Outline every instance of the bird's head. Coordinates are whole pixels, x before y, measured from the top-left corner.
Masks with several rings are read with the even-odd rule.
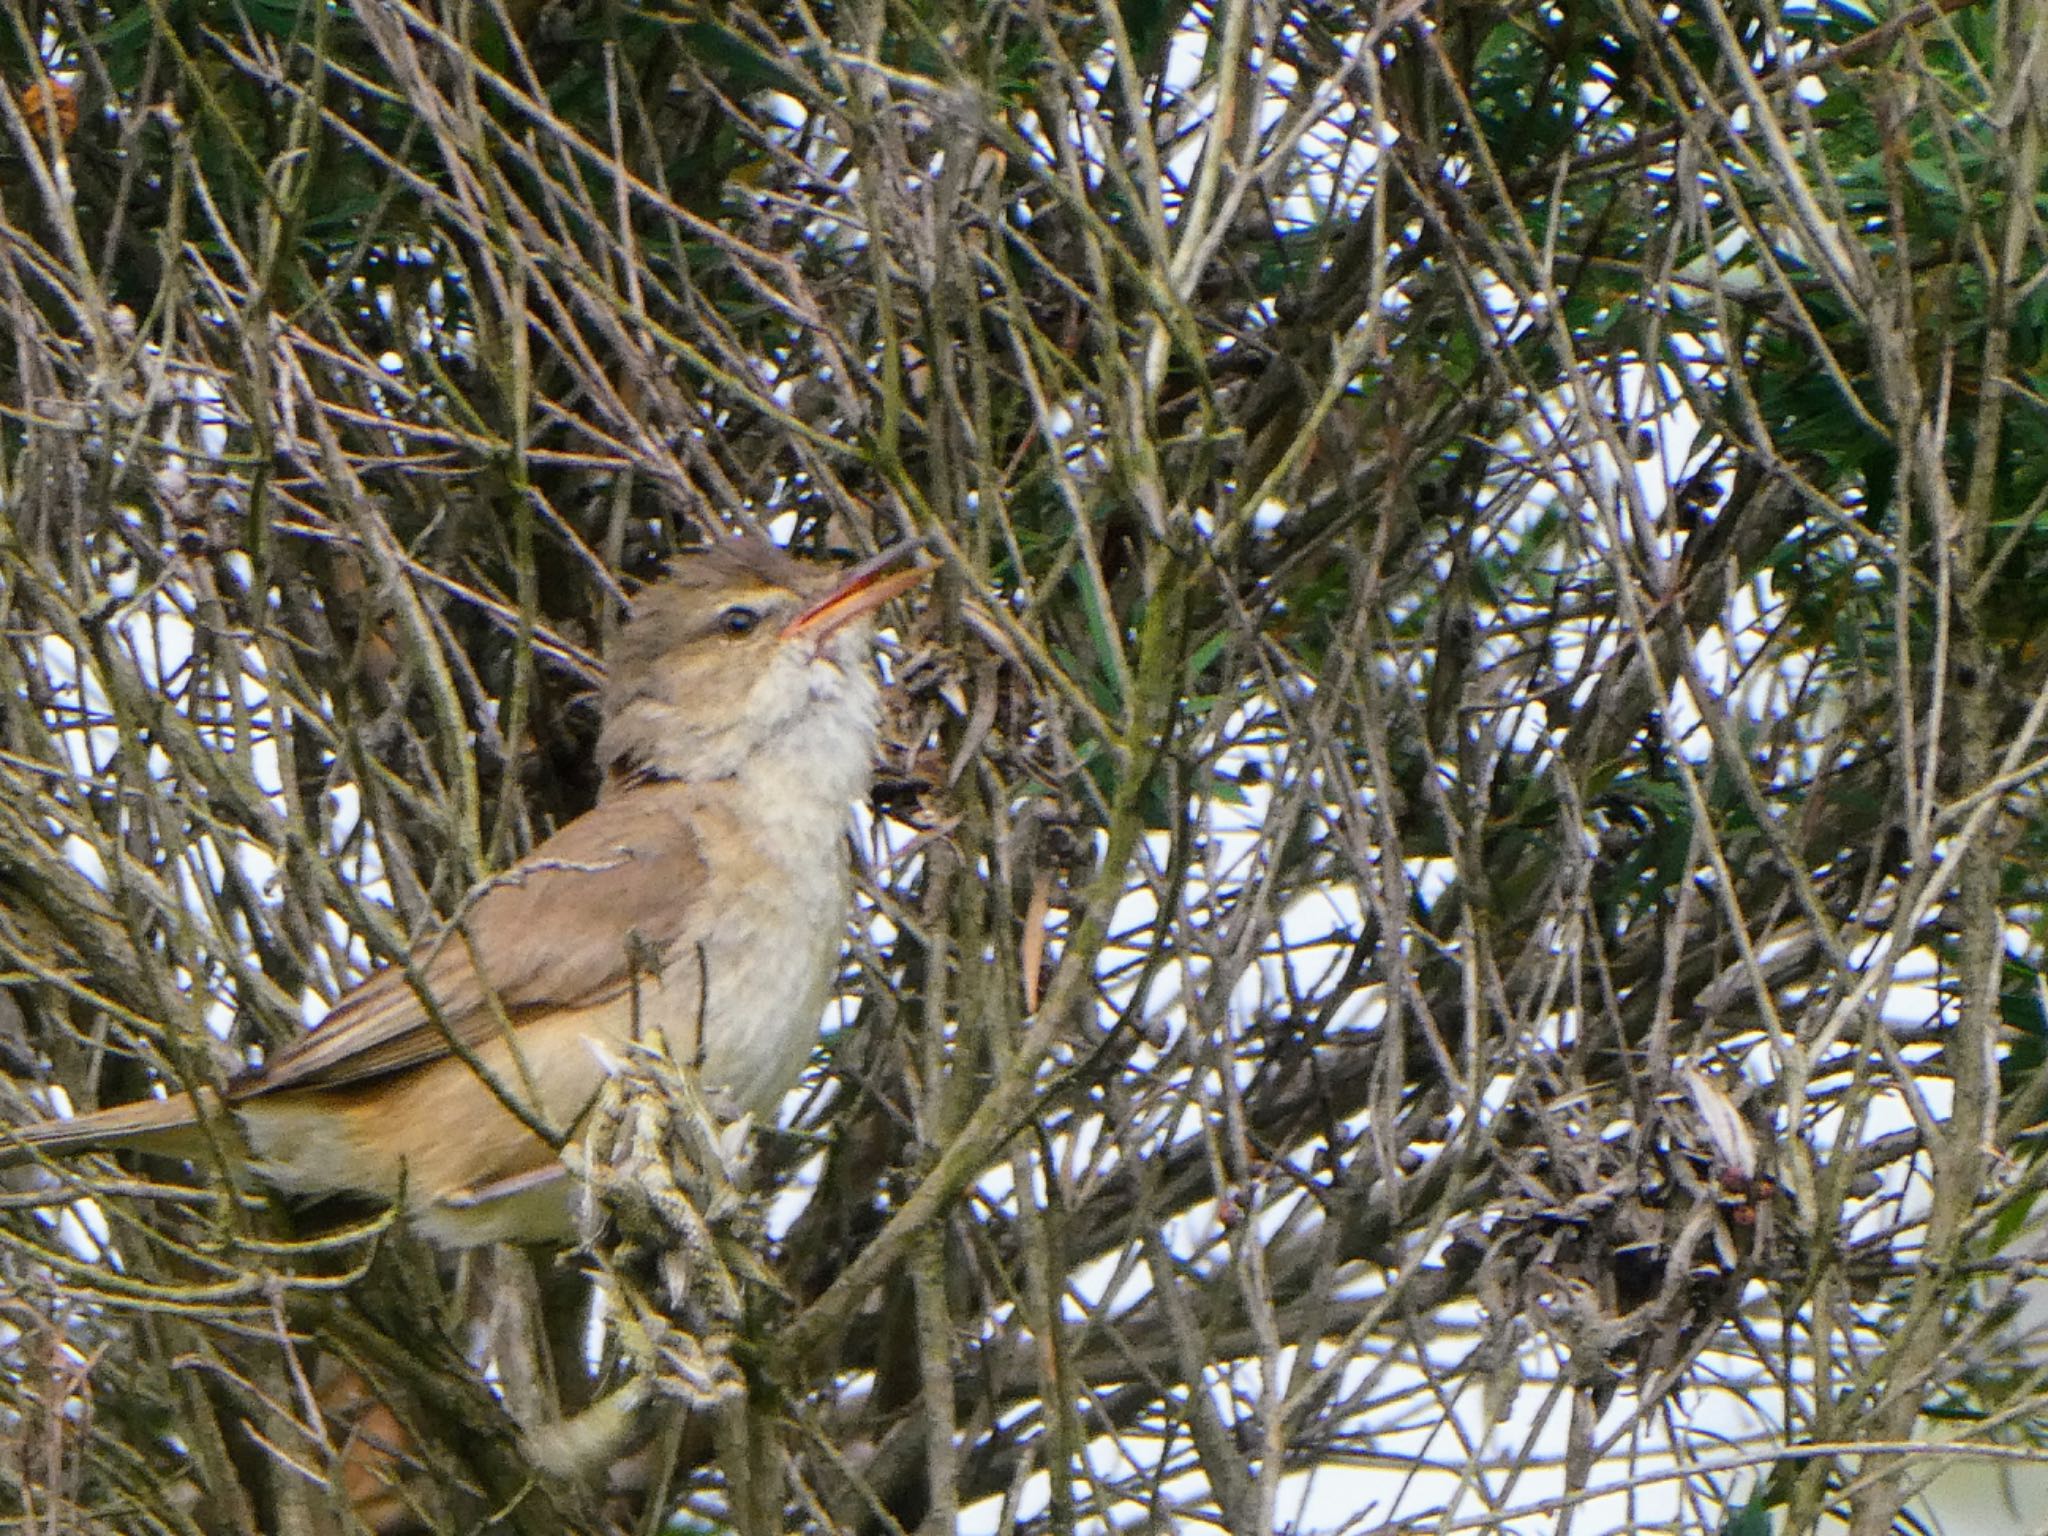
[[[760,538],[723,539],[675,558],[667,575],[641,592],[610,656],[598,758],[609,777],[701,780],[731,777],[763,752],[816,763],[822,780],[865,779],[873,749],[878,691],[870,662],[873,615],[881,605],[926,578],[929,567],[895,570],[911,547],[905,544],[847,571],[798,559]]]

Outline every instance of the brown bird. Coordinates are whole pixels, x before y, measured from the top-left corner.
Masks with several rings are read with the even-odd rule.
[[[445,931],[347,993],[313,1031],[214,1093],[143,1101],[32,1127],[0,1127],[0,1164],[94,1147],[193,1154],[200,1116],[231,1115],[261,1179],[290,1194],[362,1193],[397,1200],[435,1240],[455,1245],[566,1235],[570,1187],[555,1148],[573,1139],[625,1043],[655,1031],[704,1089],[758,1114],[773,1109],[809,1059],[836,967],[851,894],[843,832],[872,769],[879,701],[869,639],[874,610],[925,578],[929,567],[889,573],[903,547],[842,573],[746,537],[677,557],[668,576],[642,592],[610,658],[598,752],[606,783],[597,806],[473,892]]]

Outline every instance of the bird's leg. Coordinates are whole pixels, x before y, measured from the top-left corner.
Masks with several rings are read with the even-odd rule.
[[[655,1397],[673,1399],[694,1410],[723,1410],[745,1400],[745,1380],[730,1351],[743,1317],[742,1286],[774,1283],[756,1258],[753,1212],[734,1185],[748,1149],[748,1122],[720,1124],[689,1074],[667,1057],[658,1037],[631,1045],[594,1110],[582,1149],[586,1246],[596,1256],[613,1303],[615,1327],[632,1374],[612,1393],[582,1413],[529,1436],[537,1458],[554,1470],[588,1472],[617,1458],[649,1417],[644,1410]]]

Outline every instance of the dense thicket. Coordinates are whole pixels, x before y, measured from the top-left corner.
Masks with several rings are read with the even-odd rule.
[[[646,1242],[445,1262],[371,1212],[278,1209],[232,1166],[88,1160],[60,1217],[41,1174],[16,1182],[0,1240],[0,1502],[35,1531],[658,1530],[683,1517],[747,1531],[1551,1529],[1900,1529],[1945,1440],[1994,1453],[2047,1429],[2041,1381],[2009,1321],[2030,1277],[2048,1022],[2040,864],[2048,707],[2048,285],[2041,214],[2048,15],[2038,3],[1309,4],[896,0],[818,6],[15,0],[0,32],[0,1042],[16,1118],[219,1080],[592,798],[590,685],[621,594],[683,541],[742,524],[815,548],[925,538],[944,572],[894,636],[894,696],[842,1006],[786,1128],[757,1143],[749,1210],[714,1212],[743,1399],[689,1412]],[[644,1437],[597,1485],[544,1471],[521,1434],[615,1385],[635,1351],[667,1371]]]

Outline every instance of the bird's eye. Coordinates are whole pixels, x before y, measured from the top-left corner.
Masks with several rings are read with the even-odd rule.
[[[724,609],[718,620],[721,630],[729,636],[740,637],[751,633],[759,624],[760,616],[755,610],[742,606],[735,606]]]

